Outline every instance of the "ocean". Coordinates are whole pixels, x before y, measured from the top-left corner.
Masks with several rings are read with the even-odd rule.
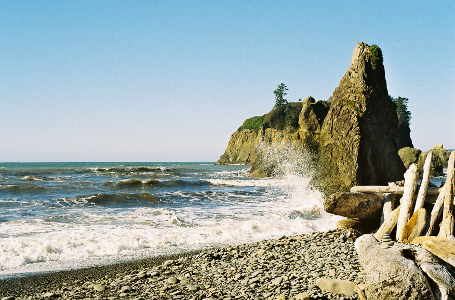
[[[285,172],[273,178],[257,179],[249,177],[248,166],[238,165],[219,166],[212,163],[0,163],[0,279],[22,276],[28,274],[70,269],[121,262],[130,260],[227,245],[246,243],[283,236],[307,233],[335,228],[340,217],[327,214],[323,211],[321,194],[309,185],[310,176],[294,172]]]

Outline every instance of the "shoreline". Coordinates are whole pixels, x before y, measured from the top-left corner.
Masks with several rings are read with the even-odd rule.
[[[280,238],[233,246],[228,246],[147,258],[108,265],[22,276],[0,280],[0,299],[7,297],[11,299],[47,299],[51,298],[68,299],[96,298],[101,299],[255,299],[357,299],[357,295],[349,296],[329,293],[320,290],[316,285],[317,278],[328,278],[348,280],[358,284],[363,281],[357,254],[354,249],[352,241],[347,231],[330,230]],[[298,298],[307,295],[311,298]]]

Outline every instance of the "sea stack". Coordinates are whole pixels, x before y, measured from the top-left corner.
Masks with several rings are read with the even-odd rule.
[[[331,106],[322,126],[320,139],[317,184],[327,194],[337,191],[346,191],[354,185],[387,185],[387,183],[403,179],[405,168],[399,156],[396,142],[398,135],[398,122],[395,104],[391,100],[388,94],[383,63],[382,52],[377,45],[370,46],[360,41],[354,50],[350,67],[340,81],[339,85],[333,93]]]

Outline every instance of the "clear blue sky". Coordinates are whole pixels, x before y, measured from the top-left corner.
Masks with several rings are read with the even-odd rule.
[[[455,148],[455,5],[453,1],[129,1],[18,1],[0,0],[0,161],[216,161],[225,149],[230,136],[246,118],[268,112],[274,105],[273,91],[282,82],[288,86],[288,101],[297,101],[310,95],[317,99],[329,99],[350,64],[353,49],[359,41],[379,45],[383,52],[389,95],[409,98],[409,108],[412,114],[411,134],[415,147],[426,150],[442,142],[445,148]]]

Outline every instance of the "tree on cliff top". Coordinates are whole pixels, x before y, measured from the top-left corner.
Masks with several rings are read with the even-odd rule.
[[[394,98],[389,96],[391,100],[396,104],[396,110],[398,118],[398,127],[399,131],[397,140],[397,144],[398,150],[405,147],[409,147],[413,148],[413,144],[410,135],[411,130],[410,129],[411,112],[409,111],[407,106],[408,102],[407,98],[400,97]]]
[[[408,109],[408,98],[404,98],[399,96],[400,97],[395,98],[391,97],[393,102],[396,104],[397,108],[396,107],[398,117],[398,121],[399,125],[404,124],[410,125],[411,116],[411,112]]]
[[[287,94],[286,92],[288,89],[284,83],[281,83],[278,87],[274,92],[275,96],[275,104],[274,108],[282,108],[288,103],[286,99],[283,97]]]

